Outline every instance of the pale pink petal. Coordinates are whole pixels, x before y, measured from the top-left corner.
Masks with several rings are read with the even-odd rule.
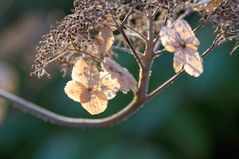
[[[199,40],[196,37],[191,27],[186,20],[181,19],[181,20],[176,21],[176,22],[173,26],[174,29],[180,37],[182,41],[183,41],[187,44],[186,45],[190,44],[198,47],[200,44]]]
[[[185,61],[185,55],[183,49],[180,48],[176,50],[174,54],[173,68],[174,68],[175,73],[178,73],[181,69],[182,71]]]
[[[184,66],[185,71],[190,75],[196,77],[200,76],[203,72],[203,61],[201,57],[198,52],[193,51],[195,50],[189,49],[185,49],[186,62]]]
[[[160,37],[162,45],[164,46],[166,50],[170,52],[174,52],[176,50],[176,46],[177,48],[180,44],[179,45],[180,40],[179,42],[178,39],[179,41],[178,36],[174,29],[172,29],[169,27],[166,26],[162,28],[160,32]]]

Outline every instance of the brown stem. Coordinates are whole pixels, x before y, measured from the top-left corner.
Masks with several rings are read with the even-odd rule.
[[[135,57],[137,62],[142,69],[144,66],[144,64],[141,58],[138,54],[137,52],[128,38],[124,30],[122,25],[121,25],[116,21],[114,17],[112,17],[114,21],[119,32],[120,32],[127,44],[131,50]]]
[[[136,98],[126,107],[119,112],[111,116],[105,118],[99,119],[76,118],[68,117],[54,113],[28,101],[17,96],[0,89],[0,96],[3,100],[4,99],[14,105],[14,107],[18,108],[25,112],[29,113],[45,121],[47,121],[53,124],[59,125],[62,126],[78,128],[79,127],[104,127],[114,125],[130,116],[141,104],[142,106],[142,101],[137,100]]]

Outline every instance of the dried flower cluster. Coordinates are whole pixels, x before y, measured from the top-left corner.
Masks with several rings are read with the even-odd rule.
[[[159,57],[163,51],[174,52],[173,65],[175,73],[185,70],[190,76],[199,77],[203,72],[203,61],[198,51],[200,43],[188,22],[182,18],[185,13],[196,11],[201,15],[201,22],[198,28],[208,22],[214,24],[217,44],[218,45],[228,40],[239,39],[239,32],[238,28],[239,18],[239,8],[238,0],[195,0],[191,1],[187,0],[112,0],[75,0],[73,13],[65,17],[61,22],[57,23],[56,27],[52,27],[49,34],[45,35],[37,48],[37,53],[35,63],[33,66],[34,70],[31,74],[40,77],[45,75],[50,76],[46,69],[49,64],[54,61],[58,61],[62,65],[62,70],[65,75],[67,67],[72,68],[72,80],[67,83],[65,89],[65,93],[73,100],[80,103],[90,114],[94,115],[103,112],[107,107],[108,101],[115,97],[118,91],[126,92],[133,91],[135,96],[141,101],[147,98],[149,78],[154,58]],[[139,81],[136,81],[126,68],[124,68],[114,60],[117,56],[112,51],[119,50],[130,53],[134,56],[140,67]],[[165,48],[160,50],[160,45]]]
[[[229,40],[239,40],[239,31],[238,27],[239,21],[239,0],[220,0],[218,4],[213,10],[209,11],[206,10],[203,12],[201,21],[204,22],[209,22],[214,25],[215,30],[216,34],[218,37],[218,44],[221,44]]]

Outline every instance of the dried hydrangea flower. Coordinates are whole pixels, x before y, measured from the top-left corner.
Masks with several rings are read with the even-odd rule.
[[[83,108],[91,114],[94,115],[104,112],[107,107],[108,101],[109,100],[115,97],[115,95],[118,91],[120,87],[120,86],[116,79],[111,78],[111,76],[104,73],[99,72],[97,68],[93,65],[82,59],[81,59],[79,60],[78,60],[73,68],[72,73],[72,80],[67,83],[64,90],[67,95],[72,99],[77,102],[80,102]]]
[[[97,35],[93,41],[93,48],[94,48],[92,52],[92,53],[101,58],[106,57],[104,56],[109,56],[109,51],[114,41],[114,39],[113,30],[108,26],[104,26],[100,28],[99,29],[99,35]]]
[[[130,74],[126,68],[124,68],[117,63],[111,59],[109,58],[105,58],[103,64],[102,62],[102,67],[104,71],[108,72],[112,77],[117,79],[120,85],[120,88],[123,93],[126,93],[131,90],[135,93],[137,90],[137,83],[134,77]]]
[[[174,55],[174,61],[173,66],[176,73],[177,73],[182,69],[183,69],[190,75],[196,77],[200,76],[203,72],[203,64],[202,66],[203,61],[198,52],[198,48],[200,44],[199,42],[187,21],[183,20],[179,20],[174,23],[172,27],[170,27],[166,26],[161,29],[160,36],[162,44],[168,52],[175,52]]]

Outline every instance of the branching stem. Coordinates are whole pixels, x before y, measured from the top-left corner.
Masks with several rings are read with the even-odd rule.
[[[135,57],[140,67],[140,76],[138,86],[138,90],[135,95],[134,99],[124,108],[120,111],[108,117],[98,119],[76,118],[68,117],[54,113],[28,101],[17,96],[0,89],[0,98],[4,99],[16,107],[37,117],[44,120],[44,121],[48,121],[54,124],[69,127],[104,127],[113,125],[118,123],[123,120],[128,118],[131,115],[141,106],[155,96],[164,90],[185,72],[182,70],[167,80],[167,81],[150,93],[148,95],[148,87],[150,78],[151,70],[153,62],[156,57],[161,55],[164,50],[161,50],[157,52],[154,50],[158,37],[155,38],[154,31],[154,14],[151,9],[148,9],[147,15],[148,21],[148,37],[146,40],[146,46],[145,53],[141,55],[135,49],[128,38],[123,28],[124,23],[121,24],[113,18],[114,21],[117,28],[130,48],[130,50]],[[212,44],[202,55],[203,57],[207,55],[218,44],[216,39]],[[83,54],[91,56],[92,55],[75,48],[70,51],[76,51]],[[132,11],[130,11],[126,17],[127,19]],[[102,60],[92,56],[97,60],[101,61]]]
[[[144,64],[141,58],[138,54],[137,52],[128,38],[124,30],[122,25],[121,25],[116,21],[114,17],[113,18],[113,19],[115,23],[118,30],[121,34],[129,47],[134,55],[136,59],[136,60],[142,69],[144,66]]]
[[[24,99],[0,89],[0,98],[4,99],[15,106],[15,107],[20,109],[33,115],[45,121],[49,121],[51,123],[58,125],[69,127],[102,127],[111,126],[118,123],[123,120],[128,118],[131,115],[142,105],[148,101],[154,96],[160,93],[161,92],[171,84],[180,76],[184,73],[184,71],[180,71],[180,72],[172,77],[167,81],[148,95],[145,98],[144,94],[139,96],[134,98],[132,102],[127,106],[123,109],[117,113],[111,116],[105,118],[99,119],[94,119],[76,118],[68,117],[60,115],[45,109]],[[202,56],[205,56],[210,53],[211,50],[216,46],[216,42],[214,42],[209,49],[208,49],[204,52]],[[144,75],[141,80],[144,81],[148,79]],[[145,86],[146,85],[141,85],[141,91]]]

